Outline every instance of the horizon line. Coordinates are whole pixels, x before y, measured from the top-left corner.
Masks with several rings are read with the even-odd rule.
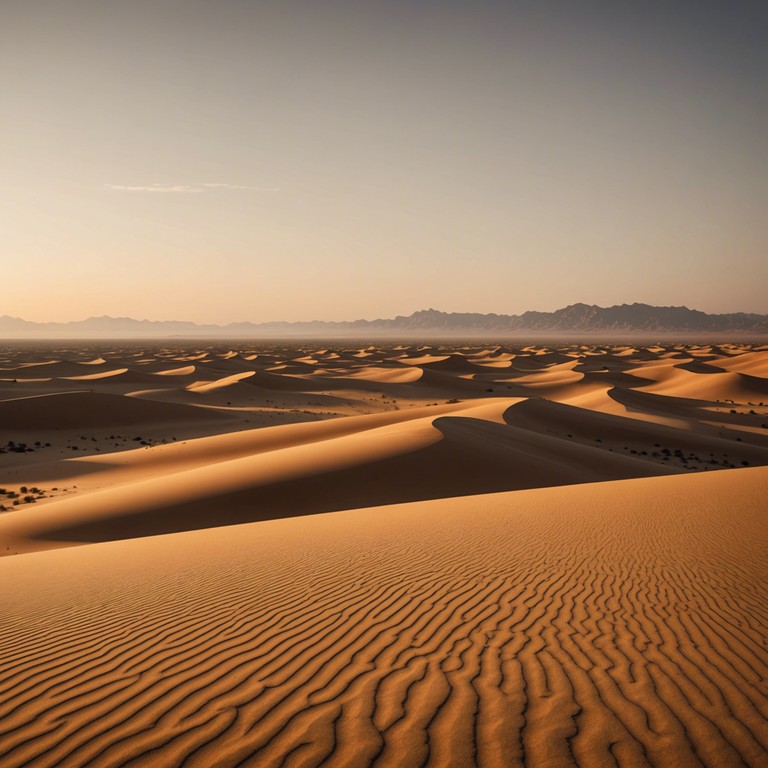
[[[37,321],[10,315],[0,315],[0,319],[6,319],[34,325],[69,325],[99,320],[122,321],[157,324],[172,323],[223,328],[235,325],[304,325],[320,323],[333,324],[344,324],[360,322],[375,322],[412,317],[419,314],[434,313],[445,315],[467,315],[509,317],[520,317],[528,313],[551,314],[575,307],[582,307],[601,309],[611,309],[640,306],[655,309],[674,309],[700,313],[711,316],[734,315],[747,315],[768,316],[768,312],[756,312],[740,310],[725,312],[710,312],[685,305],[660,305],[634,301],[636,302],[607,305],[591,304],[583,302],[575,302],[553,310],[524,310],[517,313],[444,310],[430,308],[413,310],[410,314],[396,314],[388,317],[364,318],[356,318],[352,320],[330,320],[317,318],[309,320],[234,320],[220,323],[177,319],[168,319],[164,320],[144,318],[140,319],[129,315],[91,315],[82,319]]]

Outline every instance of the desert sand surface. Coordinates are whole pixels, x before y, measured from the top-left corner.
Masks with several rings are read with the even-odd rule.
[[[768,346],[753,344],[558,345],[281,343],[225,345],[176,341],[8,344],[0,348],[0,765],[399,766],[693,766],[768,765]]]

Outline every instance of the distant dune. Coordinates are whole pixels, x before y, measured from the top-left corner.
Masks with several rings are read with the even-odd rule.
[[[0,400],[0,422],[6,430],[37,430],[41,433],[50,434],[50,430],[135,426],[160,422],[171,424],[181,421],[199,420],[217,423],[224,418],[223,414],[214,411],[197,409],[193,406],[146,401],[104,393],[81,391],[70,391],[61,393],[43,394],[4,400]]]

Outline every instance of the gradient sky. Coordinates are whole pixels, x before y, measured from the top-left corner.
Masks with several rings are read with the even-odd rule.
[[[553,309],[579,301],[604,305],[635,301],[692,306],[706,311],[768,311],[768,65],[768,2],[672,2],[333,0],[4,0],[0,4],[0,261],[4,286],[0,312],[36,321],[77,319],[100,314],[207,322],[368,318],[406,314],[420,308],[505,313]]]

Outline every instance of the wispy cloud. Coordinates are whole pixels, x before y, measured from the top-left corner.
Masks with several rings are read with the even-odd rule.
[[[203,182],[190,185],[171,185],[167,184],[135,185],[104,184],[104,187],[113,191],[132,192],[169,193],[199,193],[208,190],[222,189],[267,192],[275,192],[280,190],[276,187],[268,187],[233,184],[218,182]]]
[[[173,193],[193,193],[202,191],[201,187],[190,186],[186,185],[167,185],[157,184],[146,186],[136,186],[124,185],[106,184],[105,188],[116,191],[135,192]]]
[[[203,188],[212,188],[254,191],[270,192],[279,191],[279,188],[275,187],[269,187],[246,185],[241,185],[216,182],[207,182],[196,185]]]

